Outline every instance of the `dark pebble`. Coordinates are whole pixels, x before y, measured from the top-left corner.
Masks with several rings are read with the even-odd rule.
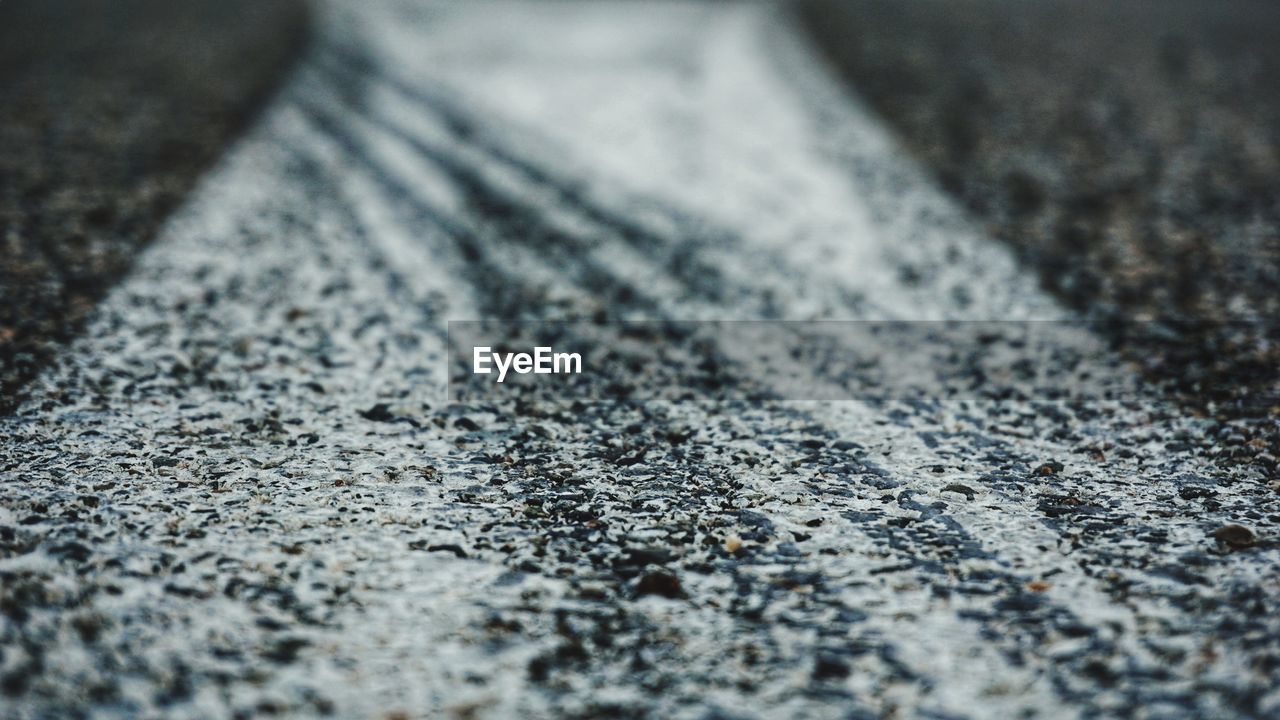
[[[839,680],[847,677],[851,671],[850,666],[843,660],[833,655],[822,653],[816,658],[813,673],[813,678],[820,681],[825,680]]]
[[[379,403],[366,410],[360,412],[360,415],[366,419],[375,422],[393,422],[396,418],[390,411],[389,406],[385,403]]]
[[[295,660],[300,650],[311,643],[303,638],[289,637],[275,641],[262,652],[263,657],[281,664],[289,664]]]
[[[951,492],[965,495],[968,500],[974,500],[977,491],[965,485],[957,483],[951,483],[942,488],[942,492]]]
[[[1055,475],[1061,473],[1065,467],[1062,463],[1054,461],[1049,461],[1040,465],[1033,470],[1032,475],[1042,477]]]
[[[1252,530],[1241,525],[1235,524],[1228,524],[1214,530],[1212,536],[1222,548],[1230,550],[1244,549],[1255,545],[1256,537]]]
[[[675,599],[683,598],[685,596],[680,580],[672,573],[664,569],[644,574],[637,583],[635,589],[635,596],[655,595]]]

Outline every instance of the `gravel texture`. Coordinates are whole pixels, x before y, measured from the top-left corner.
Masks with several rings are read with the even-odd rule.
[[[1217,419],[1224,433],[1243,440],[1223,447],[1223,459],[1277,473],[1280,444],[1280,195],[1280,60],[1280,6],[1267,2],[1056,0],[905,0],[805,0],[797,5],[808,29],[854,88],[885,118],[943,186],[1040,273],[1042,285],[1075,309],[1113,322],[1111,334],[1134,361],[1184,405]]]
[[[245,717],[273,714],[352,717],[1266,717],[1280,711],[1278,490],[1257,467],[1217,465],[1215,426],[1166,400],[1050,296],[908,160],[888,131],[829,77],[784,15],[765,5],[363,3],[325,7],[314,46],[280,98],[204,180],[71,347],[32,384],[31,395],[0,432],[0,716]],[[446,397],[454,363],[447,320],[563,320],[562,341],[606,360],[568,387],[537,383]],[[754,360],[755,347],[668,321],[757,319],[813,354],[800,387],[827,387],[844,401],[805,402]],[[635,319],[657,321],[651,338],[633,338]]]
[[[80,328],[86,312],[125,271],[136,253],[270,91],[303,43],[307,8],[301,0],[182,0],[59,0],[55,2],[0,2],[0,413],[13,410],[21,389]]]

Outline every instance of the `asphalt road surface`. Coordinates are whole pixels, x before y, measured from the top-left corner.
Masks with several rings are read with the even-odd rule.
[[[301,0],[276,0],[267,4],[250,0],[61,0],[55,3],[2,3],[0,11],[0,413],[9,413],[22,399],[21,389],[77,331],[98,300],[125,273],[132,259],[236,133],[243,130],[299,52],[307,35],[307,5]]]
[[[375,2],[322,7],[313,46],[253,129],[225,154],[93,316],[84,334],[50,363],[0,434],[0,716],[245,717],[271,714],[353,717],[1274,717],[1280,710],[1280,511],[1276,489],[1258,469],[1211,463],[1216,427],[1161,398],[911,163],[888,130],[834,80],[785,14],[770,6],[679,4],[434,4]],[[447,394],[449,376],[464,373],[445,323],[484,318],[561,321],[560,342],[601,358],[573,381]],[[779,338],[804,350],[791,385],[755,357]],[[758,344],[698,320],[770,320]],[[636,343],[635,320],[659,321]]]
[[[1014,248],[1022,262],[1040,272],[1041,283],[1069,306],[1092,317],[1118,319],[1122,350],[1189,408],[1232,426],[1217,452],[1226,461],[1277,473],[1280,438],[1280,236],[1280,96],[1265,89],[1280,86],[1280,4],[1247,0],[1223,4],[1189,0],[1035,0],[1031,2],[918,0],[802,0],[796,8],[828,58],[947,190],[994,236]]]

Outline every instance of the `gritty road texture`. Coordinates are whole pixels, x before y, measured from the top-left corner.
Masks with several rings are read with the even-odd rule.
[[[269,93],[300,48],[307,28],[305,4],[298,0],[277,0],[267,3],[244,0],[60,0],[56,2],[0,2],[0,412],[12,411],[21,389],[80,327],[84,316],[127,269],[133,257]]]
[[[275,714],[352,717],[1273,717],[1280,709],[1280,499],[1257,467],[1217,464],[1215,426],[1166,401],[1049,295],[904,156],[893,136],[831,78],[784,16],[765,5],[336,2],[321,12],[313,49],[266,115],[217,165],[94,316],[85,334],[33,383],[32,395],[0,429],[0,707],[5,717],[245,717]],[[446,400],[451,354],[447,320],[566,319],[565,344],[596,348],[661,347],[665,362],[605,363],[567,388],[535,384]],[[651,342],[631,343],[620,320],[872,320],[915,329],[897,358],[892,337],[835,338],[802,384],[834,388],[841,402],[799,402],[736,343],[657,330]],[[900,361],[919,363],[912,390],[881,380]],[[983,368],[1002,352],[1032,361],[1005,373]],[[817,332],[815,323],[777,324],[778,332]]]
[[[1120,321],[1112,333],[1134,360],[1189,408],[1216,418],[1224,435],[1239,439],[1222,446],[1222,459],[1277,472],[1280,455],[1280,224],[1280,96],[1269,89],[1280,85],[1280,6],[1266,2],[1043,0],[1022,3],[1003,0],[868,0],[805,0],[798,5],[806,26],[850,83],[884,116],[941,183],[1040,274],[1043,286],[1080,312]]]

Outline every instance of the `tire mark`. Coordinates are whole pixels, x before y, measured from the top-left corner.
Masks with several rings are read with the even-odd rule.
[[[859,528],[871,537],[880,539],[899,556],[901,562],[915,563],[922,550],[929,556],[931,547],[961,548],[962,552],[952,554],[944,551],[932,553],[933,562],[922,567],[937,578],[949,578],[947,568],[962,560],[977,557],[995,561],[999,559],[992,554],[975,550],[980,545],[953,520],[925,507],[907,497],[898,503],[908,510],[925,510],[925,519],[941,521],[945,530],[939,531],[926,525],[904,527],[897,534],[890,532],[878,536],[874,530]],[[1063,608],[1057,608],[1024,590],[1028,580],[1011,574],[995,573],[990,579],[999,584],[1008,597],[1004,609],[1021,612],[1024,623],[1029,609],[1044,607],[1041,616],[1028,623],[1035,627],[1029,638],[1040,642],[1048,635],[1043,626],[1081,627],[1082,623]],[[464,182],[471,192],[480,197],[479,206],[487,210],[495,206],[486,197],[487,185],[472,172],[449,161],[450,178]],[[880,658],[890,666],[900,666],[892,647],[874,638],[865,638],[855,645],[859,648],[875,648]],[[986,635],[999,635],[998,627],[1007,619],[998,615],[981,617],[971,616],[962,619],[970,621],[978,620]],[[513,201],[505,199],[496,205],[520,218],[536,217],[537,209],[530,207],[512,208]],[[659,305],[656,300],[641,299],[643,309],[650,312]],[[869,477],[880,477],[858,463],[858,471]],[[439,153],[424,154],[428,160],[435,161],[440,157]],[[330,133],[343,131],[332,124],[325,128]],[[1104,647],[1097,650],[1098,655],[1108,654],[1111,648]],[[597,275],[596,279],[608,282],[610,277]],[[372,156],[363,151],[360,156],[367,160]],[[601,342],[600,338],[583,338],[591,342]],[[508,276],[504,280],[504,284],[516,282]],[[874,486],[884,490],[884,483],[877,482]],[[772,557],[767,562],[779,562],[779,557]],[[832,489],[828,486],[816,488],[824,491]],[[1013,646],[1017,647],[1019,638],[1014,638]],[[589,432],[591,424],[581,429]],[[783,559],[794,566],[796,561]],[[633,297],[620,304],[638,299]],[[901,540],[904,534],[911,540]],[[403,188],[402,193],[412,192]],[[619,297],[626,297],[620,290]]]

